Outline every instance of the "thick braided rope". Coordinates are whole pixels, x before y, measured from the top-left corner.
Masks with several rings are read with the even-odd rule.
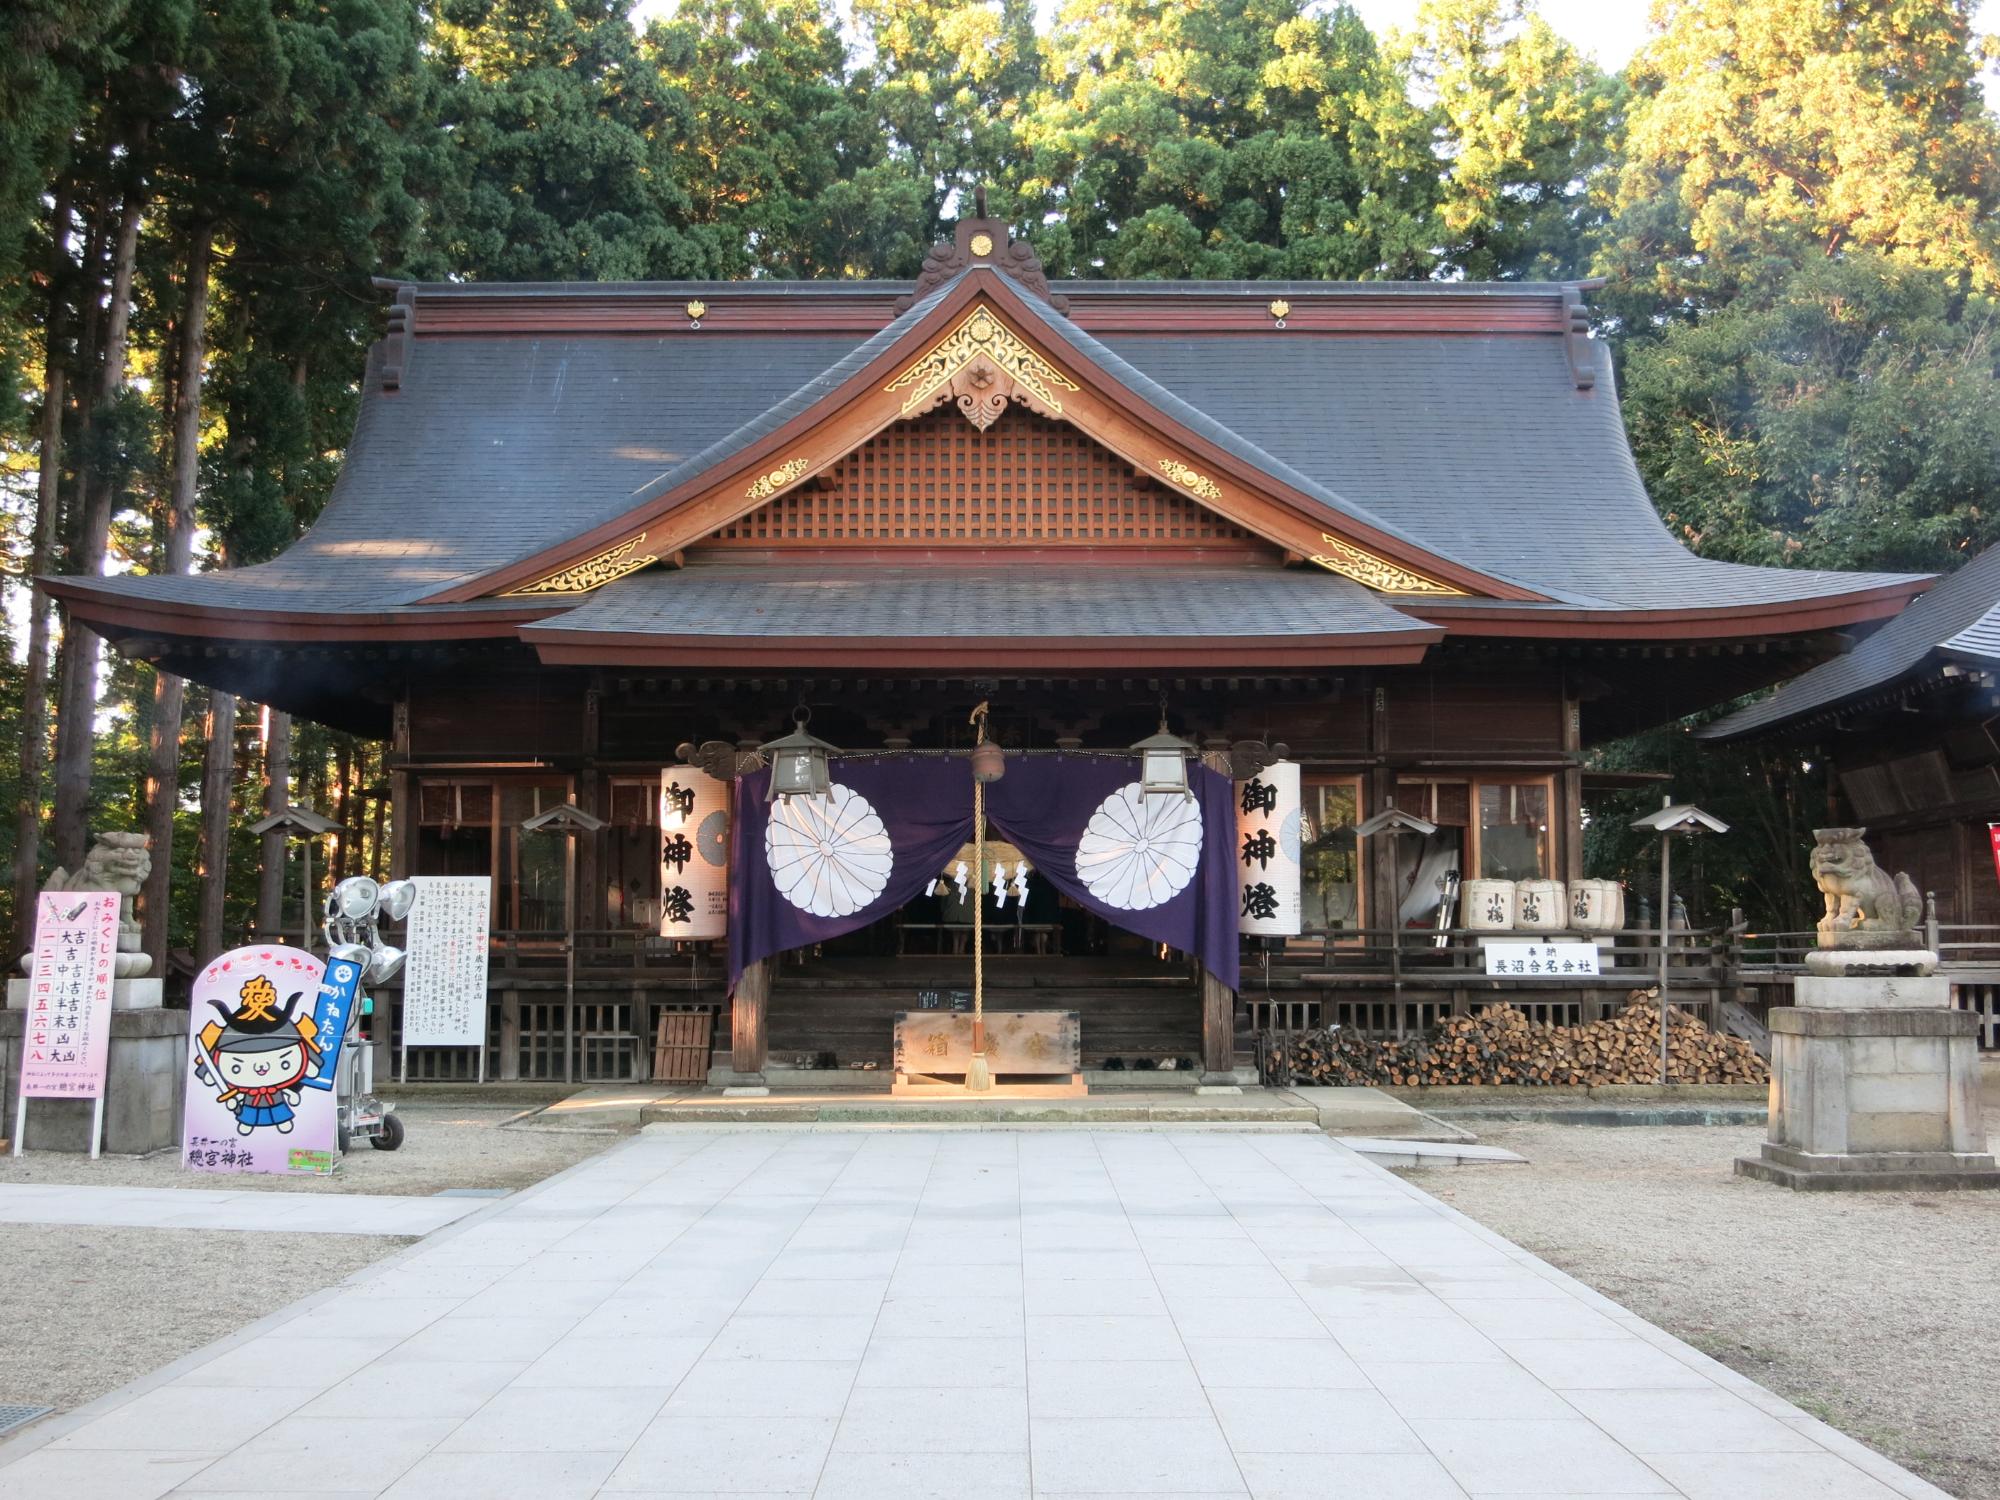
[[[975,904],[973,926],[974,952],[974,1017],[976,1023],[983,1025],[983,912],[985,889],[984,849],[985,803],[984,783],[974,780],[975,853],[972,891]]]

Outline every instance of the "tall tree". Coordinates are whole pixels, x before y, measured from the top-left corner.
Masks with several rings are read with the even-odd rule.
[[[1016,187],[1021,217],[1051,226],[1038,237],[1053,272],[1080,276],[1221,278],[1279,276],[1358,278],[1424,276],[1435,266],[1430,220],[1437,193],[1436,168],[1421,118],[1363,21],[1345,4],[1323,13],[1297,0],[1141,0],[1069,0],[1049,40],[1049,81],[1020,126],[1025,159]]]
[[[886,137],[891,159],[906,168],[922,195],[923,221],[914,227],[924,247],[949,237],[953,201],[978,186],[998,184],[1008,177],[1018,145],[1017,131],[1023,111],[1042,83],[1042,57],[1031,0],[855,0],[852,17],[867,58],[859,82],[868,108]]]
[[[1636,350],[1628,362],[1625,407],[1637,455],[1669,520],[1690,544],[1711,555],[1761,564],[1944,570],[2000,538],[1992,497],[2000,488],[2000,356],[1992,301],[1960,295],[1955,277],[1871,253],[1808,261],[1784,280],[1766,302],[1745,297]]]
[[[136,460],[131,445],[136,414],[131,405],[120,406],[126,387],[132,288],[137,262],[139,229],[149,191],[140,151],[149,122],[142,120],[129,143],[115,229],[110,236],[111,260],[101,344],[93,352],[98,375],[91,415],[91,439],[78,470],[78,507],[70,540],[69,571],[88,576],[103,572],[114,511]],[[67,870],[79,867],[86,850],[101,646],[97,633],[71,619],[65,625],[56,719],[54,841],[56,862]]]
[[[2000,202],[2000,129],[1981,98],[1973,28],[1974,0],[1898,0],[1894,3],[1830,3],[1826,0],[1659,0],[1654,13],[1657,34],[1630,64],[1633,89],[1617,196],[1617,219],[1603,268],[1632,288],[1621,305],[1626,316],[1685,315],[1745,292],[1759,296],[1807,259],[1871,249],[1897,261],[1953,272],[1980,289],[2000,284],[2000,248],[1993,211]]]
[[[442,0],[435,44],[436,65],[443,80],[442,118],[450,133],[456,170],[444,213],[432,223],[428,269],[496,279],[628,279],[701,277],[717,269],[717,240],[689,225],[690,201],[682,182],[650,146],[652,135],[685,135],[694,125],[682,91],[646,62],[628,16],[631,0]]]
[[[1559,279],[1583,275],[1604,213],[1604,180],[1612,165],[1611,141],[1622,99],[1622,87],[1550,27],[1528,0],[1426,0],[1410,33],[1391,36],[1387,49],[1405,74],[1413,97],[1427,102],[1428,123],[1442,173],[1437,240],[1448,267],[1472,279]]]
[[[208,292],[214,226],[204,217],[189,226],[181,305],[172,344],[176,361],[172,389],[172,466],[161,570],[176,574],[188,571],[194,551],[202,386],[207,336]],[[143,939],[157,972],[164,972],[168,939],[168,891],[172,874],[175,819],[180,797],[181,734],[185,692],[185,679],[162,669],[156,673],[146,794],[148,834],[151,842],[151,871],[143,893]]]
[[[671,18],[653,21],[644,38],[644,53],[660,77],[663,94],[678,101],[683,117],[663,116],[646,127],[657,170],[683,185],[690,222],[713,250],[715,270],[727,275],[766,274],[797,278],[913,274],[930,242],[923,229],[927,196],[913,168],[888,160],[884,133],[846,72],[846,51],[833,10],[821,0],[684,0]]]

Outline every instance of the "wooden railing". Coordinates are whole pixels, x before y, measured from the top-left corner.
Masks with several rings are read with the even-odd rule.
[[[1642,985],[1659,972],[1659,934],[1628,929],[1601,935],[1611,941],[1598,944],[1601,975],[1567,974],[1498,977],[1486,975],[1482,939],[1507,942],[1584,942],[1579,935],[1461,929],[1434,930],[1369,928],[1325,930],[1308,928],[1304,935],[1269,956],[1272,979],[1307,985],[1379,985],[1386,977],[1392,984],[1453,985],[1490,980],[1497,985],[1608,988]],[[1671,981],[1703,986],[1730,984],[1737,959],[1734,941],[1727,930],[1697,929],[1671,932],[1668,953]]]

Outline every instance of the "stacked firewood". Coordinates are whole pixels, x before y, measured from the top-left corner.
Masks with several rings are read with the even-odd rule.
[[[1470,1016],[1449,1017],[1418,1038],[1377,1042],[1342,1028],[1273,1034],[1268,1040],[1275,1068],[1296,1083],[1344,1086],[1514,1085],[1574,1087],[1656,1083],[1659,1078],[1659,1010],[1656,990],[1634,990],[1617,1014],[1585,1025],[1566,1027],[1539,1025],[1509,1004],[1493,1004]],[[1764,1083],[1767,1066],[1747,1041],[1711,1030],[1690,1013],[1672,1010],[1668,1042],[1668,1079],[1675,1083]]]

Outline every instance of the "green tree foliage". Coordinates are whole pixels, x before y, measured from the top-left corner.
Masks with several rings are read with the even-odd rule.
[[[1660,0],[1655,9],[1657,34],[1628,70],[1633,91],[1617,193],[1617,221],[1604,266],[1654,309],[1676,314],[1725,302],[1742,292],[1761,296],[1807,259],[1871,249],[1898,261],[1950,272],[1983,289],[2000,279],[1993,213],[2000,200],[2000,130],[1980,95],[1972,26],[1974,0],[1899,0],[1895,3],[1830,3],[1826,0]]]
[[[690,225],[690,194],[668,163],[672,140],[691,135],[696,121],[685,91],[659,73],[643,52],[623,0],[443,0],[432,43],[444,86],[439,115],[453,145],[454,171],[442,211],[431,225],[429,269],[493,280],[698,278],[718,271],[717,241]]]
[[[1668,517],[1689,544],[1711,555],[1758,563],[1919,570],[1947,569],[2000,536],[1992,498],[2000,491],[2000,385],[1990,301],[1959,296],[1955,277],[1865,254],[1810,261],[1785,279],[1767,304],[1741,299],[1634,352],[1628,367],[1626,411],[1637,454]]]
[[[1623,88],[1553,30],[1527,0],[1426,0],[1412,32],[1392,37],[1388,49],[1408,81],[1411,98],[1427,102],[1427,123],[1442,172],[1435,237],[1445,266],[1472,279],[1559,279],[1584,274],[1603,215],[1603,183],[1612,164],[1611,141],[1622,102]]]
[[[1430,232],[1438,179],[1422,119],[1366,25],[1345,5],[1324,14],[1296,0],[1141,0],[1070,0],[1048,40],[1049,78],[1019,128],[1024,160],[1016,186],[1024,219],[1048,224],[1036,237],[1053,274],[1114,277],[1422,277],[1437,264]]]
[[[654,125],[649,137],[656,168],[680,184],[689,220],[713,250],[715,274],[738,276],[759,272],[792,278],[911,274],[930,241],[923,236],[925,207],[913,176],[888,162],[885,139],[863,100],[861,84],[847,77],[846,48],[831,9],[814,0],[685,0],[672,19],[655,21],[645,35],[644,56],[684,106],[681,117]]]
[[[997,185],[1012,177],[1023,112],[1042,80],[1042,59],[1031,0],[856,0],[853,18],[869,59],[859,74],[866,101],[886,139],[891,159],[918,185],[922,202],[919,252],[948,236],[954,205],[980,185]]]

